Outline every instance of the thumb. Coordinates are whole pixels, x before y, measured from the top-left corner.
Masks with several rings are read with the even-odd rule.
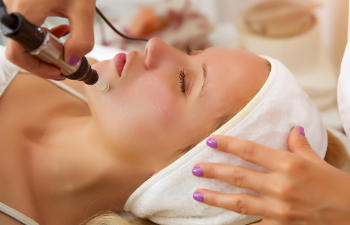
[[[305,133],[306,132],[303,127],[299,126],[295,126],[291,131],[288,138],[288,144],[290,151],[302,156],[306,157],[308,158],[317,156],[318,155],[314,152],[309,144],[307,139]]]
[[[71,9],[69,13],[70,29],[70,36],[65,43],[65,59],[68,64],[73,66],[77,64],[83,56],[93,49],[94,41],[94,33],[93,29],[94,21],[95,5],[95,1],[89,1],[77,1]]]

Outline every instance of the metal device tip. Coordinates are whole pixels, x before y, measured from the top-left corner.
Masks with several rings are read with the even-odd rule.
[[[93,85],[100,91],[105,93],[108,92],[109,88],[109,84],[106,82],[100,77],[99,77],[98,81]]]

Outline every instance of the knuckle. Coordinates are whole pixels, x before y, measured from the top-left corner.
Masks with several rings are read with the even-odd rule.
[[[283,205],[277,209],[277,216],[283,221],[294,221],[296,219],[295,212],[294,208],[291,205],[285,204]]]
[[[245,176],[241,175],[243,174],[238,174],[238,172],[234,170],[233,170],[231,175],[230,178],[229,182],[233,185],[237,187],[242,187],[245,181]]]
[[[280,199],[287,200],[291,199],[292,194],[295,189],[293,184],[292,183],[287,181],[288,182],[284,182],[278,185],[277,184],[276,191],[277,195]]]
[[[242,158],[247,160],[248,159],[253,158],[255,154],[254,144],[252,142],[248,141],[244,141],[244,145],[242,147],[242,154],[243,152]]]
[[[241,214],[248,214],[248,209],[246,205],[242,199],[237,199],[234,204],[234,211],[235,211]]]
[[[304,167],[304,165],[303,161],[298,158],[289,158],[284,165],[283,170],[284,173],[292,175],[297,173],[298,171],[302,171]]]

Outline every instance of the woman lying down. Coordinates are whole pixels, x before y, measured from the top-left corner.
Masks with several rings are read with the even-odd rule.
[[[110,92],[104,93],[75,81],[50,82],[34,75],[21,73],[2,57],[0,116],[1,145],[0,170],[0,197],[1,205],[0,224],[14,225],[21,224],[66,225],[89,224],[123,224],[118,218],[110,215],[104,216],[105,212],[128,212],[137,217],[148,219],[156,224],[175,225],[245,225],[261,219],[253,215],[245,215],[206,205],[194,200],[192,196],[195,189],[202,188],[229,193],[241,193],[250,192],[216,180],[200,178],[192,175],[194,164],[201,162],[215,162],[240,165],[258,170],[262,169],[229,154],[213,150],[206,145],[205,139],[212,134],[222,134],[250,140],[277,149],[287,149],[287,136],[292,127],[299,125],[306,129],[308,140],[319,156],[324,157],[327,149],[327,133],[321,122],[318,112],[296,82],[292,74],[279,62],[270,58],[257,56],[245,51],[214,47],[186,54],[171,47],[158,39],[151,39],[143,52],[128,52],[126,59],[120,54],[111,59],[93,65],[101,77],[110,83]]]

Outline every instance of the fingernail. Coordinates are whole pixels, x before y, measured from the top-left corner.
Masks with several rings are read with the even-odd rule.
[[[213,148],[217,148],[217,141],[213,138],[209,138],[209,140],[208,138],[206,142],[208,146]]]
[[[198,192],[194,192],[193,194],[193,198],[198,201],[203,202],[204,200],[204,195],[203,197],[202,193]]]
[[[203,175],[203,169],[197,166],[193,168],[192,171],[193,175],[200,177],[204,176]]]
[[[305,137],[305,131],[303,127],[299,126],[299,134]]]
[[[68,64],[72,66],[75,66],[80,60],[80,58],[76,56],[71,56],[69,59]]]

